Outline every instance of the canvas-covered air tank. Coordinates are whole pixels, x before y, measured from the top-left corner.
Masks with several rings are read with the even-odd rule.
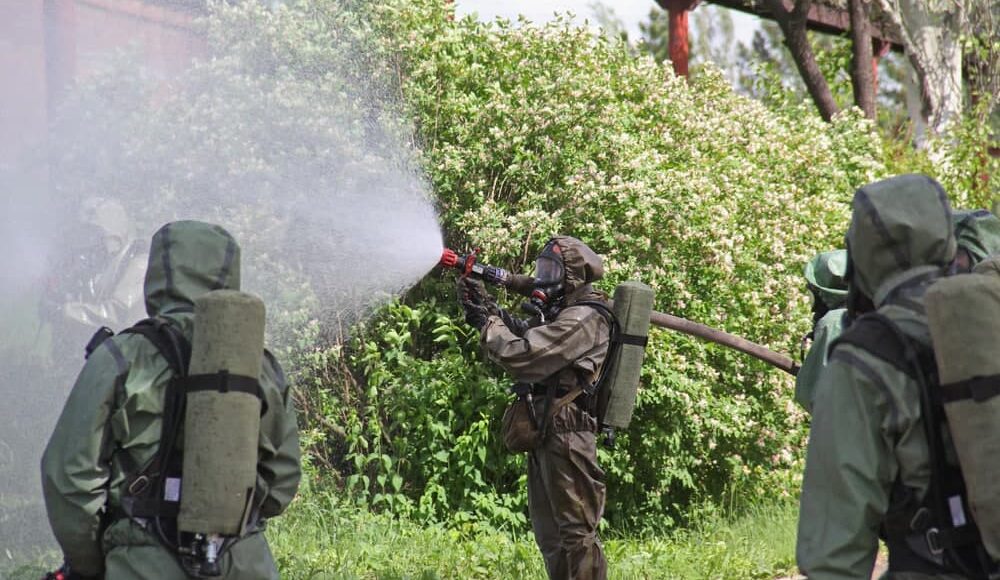
[[[997,462],[1000,452],[1000,361],[995,348],[1000,341],[1000,277],[993,275],[969,274],[949,277],[935,282],[925,294],[925,303],[935,354],[944,409],[966,487],[969,505],[986,549],[994,559],[1000,559],[1000,469]]]
[[[607,383],[601,387],[598,397],[598,416],[602,418],[602,425],[616,429],[625,429],[629,424],[632,416],[639,384],[654,297],[654,292],[648,285],[635,281],[628,281],[618,285],[614,292],[612,309],[619,326],[620,347],[612,350],[613,359],[605,363],[611,365]]]
[[[257,474],[258,437],[262,405],[258,383],[263,356],[265,308],[263,302],[254,295],[232,290],[216,290],[203,295],[195,301],[195,320],[184,426],[182,487],[178,526],[181,531],[207,535],[240,536],[244,531],[252,504]]]

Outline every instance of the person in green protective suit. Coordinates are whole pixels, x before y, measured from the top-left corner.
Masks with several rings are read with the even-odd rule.
[[[848,321],[845,305],[848,291],[846,277],[847,254],[845,250],[835,250],[820,253],[806,264],[804,273],[808,287],[814,299],[814,328],[803,340],[803,351],[808,342],[809,346],[803,357],[803,362],[796,376],[794,399],[808,412],[812,412],[812,397],[822,369],[826,366],[829,348],[835,339],[839,337]],[[989,256],[1000,253],[1000,218],[986,210],[955,210],[952,215],[958,251],[953,266],[955,273],[967,272]]]
[[[117,200],[101,198],[91,198],[84,201],[81,208],[81,219],[84,224],[94,226],[100,234],[94,241],[103,251],[105,257],[99,271],[89,272],[89,278],[86,282],[86,292],[72,297],[60,306],[66,318],[86,328],[102,326],[119,329],[143,316],[142,286],[148,257],[142,244],[132,236],[128,217],[123,206]]]
[[[188,579],[172,551],[160,541],[158,531],[149,518],[128,517],[122,505],[127,480],[136,466],[144,466],[154,457],[160,444],[165,388],[172,376],[168,362],[151,340],[140,334],[122,333],[104,341],[88,358],[71,391],[43,455],[41,468],[44,498],[51,527],[61,547],[71,578],[144,579]],[[266,350],[259,379],[266,408],[260,420],[254,522],[221,558],[222,578],[233,580],[278,579],[279,575],[263,533],[266,519],[282,514],[297,491],[300,475],[298,432],[290,391],[278,362]],[[179,331],[190,342],[193,331],[193,302],[201,294],[218,289],[240,289],[240,251],[235,239],[221,227],[196,221],[179,221],[165,225],[153,236],[145,278],[144,292],[147,313]]]
[[[794,399],[808,411],[811,411],[811,396],[820,373],[827,363],[829,345],[842,331],[847,311],[843,306],[846,301],[847,285],[844,279],[846,273],[847,255],[846,250],[834,250],[819,254],[805,266],[805,275],[808,288],[813,296],[813,330],[803,338],[802,346],[804,351],[808,342],[810,347],[803,357],[803,362],[796,375],[796,381]]]
[[[801,499],[796,560],[802,572],[812,580],[870,578],[875,561],[880,532],[884,532],[889,552],[889,578],[900,580],[924,578],[962,578],[942,553],[918,516],[927,498],[931,477],[930,453],[923,423],[920,385],[911,367],[880,353],[874,326],[859,317],[831,347],[827,365],[820,375],[812,399],[812,422]],[[932,348],[922,296],[933,281],[956,271],[956,243],[949,201],[939,184],[924,175],[903,175],[861,187],[854,196],[852,220],[846,238],[848,249],[848,313],[852,318],[873,310],[890,321],[914,344]]]
[[[550,415],[540,446],[528,452],[528,507],[535,537],[551,579],[605,579],[608,567],[596,532],[606,503],[605,474],[598,465],[596,445],[598,425],[594,413],[595,394],[586,392],[598,377],[609,350],[611,325],[601,309],[582,303],[606,300],[606,296],[594,290],[591,283],[603,277],[603,260],[580,240],[566,236],[552,237],[539,255],[535,273],[534,317],[527,321],[517,319],[504,310],[500,310],[478,282],[464,277],[459,279],[459,295],[466,312],[466,320],[481,331],[481,343],[489,359],[498,364],[519,383],[529,384],[534,394],[535,417]]]

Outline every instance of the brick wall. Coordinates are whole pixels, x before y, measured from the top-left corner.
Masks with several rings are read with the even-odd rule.
[[[0,146],[0,167],[35,163],[36,148],[45,142],[49,118],[63,99],[67,87],[99,69],[109,54],[120,48],[134,50],[152,75],[166,78],[184,69],[194,57],[205,54],[205,42],[198,32],[191,13],[139,0],[2,0],[0,4]]]

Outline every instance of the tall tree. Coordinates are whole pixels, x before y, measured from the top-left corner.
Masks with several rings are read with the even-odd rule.
[[[661,63],[669,59],[669,16],[667,12],[654,4],[650,11],[646,20],[639,23],[639,27],[641,38],[639,47],[645,52],[651,55],[656,61]]]
[[[873,55],[871,36],[871,25],[869,17],[869,0],[849,0],[848,4],[851,24],[852,53],[851,76],[855,104],[860,108],[869,119],[875,119],[875,76],[872,65]]]
[[[620,39],[629,44],[628,32],[624,24],[613,8],[599,1],[594,1],[587,5],[595,22],[605,37]]]
[[[965,81],[974,113],[980,115],[979,121],[991,124],[994,135],[1000,135],[1000,68],[1000,3],[979,0],[968,3],[967,14],[968,21],[963,41],[963,77]]]
[[[691,64],[696,66],[711,62],[721,70],[734,86],[738,81],[738,71],[736,54],[738,49],[732,15],[729,9],[703,3],[691,12],[692,39],[690,56]]]
[[[950,123],[959,119],[963,109],[962,60],[961,38],[962,28],[967,16],[965,1],[942,0],[879,0],[885,14],[899,31],[907,55],[915,73],[911,80],[914,90],[909,91],[912,115],[918,144],[923,143],[926,130],[936,134],[943,134]]]
[[[801,77],[808,91],[824,120],[830,121],[839,109],[827,82],[818,65],[809,41],[806,27],[809,10],[813,0],[797,0],[791,9],[786,8],[783,0],[763,0],[784,34],[786,44],[793,57]]]

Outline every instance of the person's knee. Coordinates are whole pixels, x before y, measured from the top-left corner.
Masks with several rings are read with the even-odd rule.
[[[567,553],[577,553],[589,551],[598,542],[596,530],[591,528],[577,528],[573,529],[563,529],[560,538],[560,549]]]

